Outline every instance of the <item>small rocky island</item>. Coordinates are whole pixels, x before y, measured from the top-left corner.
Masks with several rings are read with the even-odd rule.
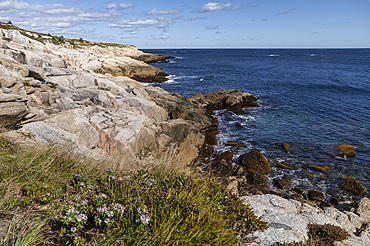
[[[332,204],[325,203],[320,192],[295,190],[297,197],[284,197],[268,189],[266,174],[270,173],[270,165],[261,152],[253,151],[241,155],[235,169],[232,162],[233,154],[229,151],[215,156],[212,145],[217,144],[216,136],[218,132],[217,120],[211,116],[214,110],[225,109],[242,114],[245,107],[257,107],[256,98],[249,93],[235,90],[209,93],[186,98],[174,93],[170,93],[157,87],[145,86],[141,83],[162,82],[166,80],[166,73],[146,63],[164,62],[171,57],[144,53],[133,46],[65,39],[60,37],[26,31],[7,24],[2,24],[0,31],[0,126],[13,130],[5,131],[4,136],[24,146],[32,145],[36,143],[55,144],[71,148],[75,153],[96,159],[116,158],[138,169],[173,159],[180,161],[202,173],[206,172],[218,177],[231,193],[251,205],[257,215],[270,224],[270,228],[264,231],[257,231],[252,235],[260,245],[270,245],[277,242],[284,243],[307,241],[307,228],[309,223],[330,224],[343,228],[350,234],[350,238],[334,245],[370,245],[370,200],[366,198],[351,202],[332,199]],[[340,187],[361,195],[367,192],[362,185],[352,178],[348,178]],[[351,157],[355,156],[349,146],[339,146],[338,153]],[[291,185],[281,180],[274,184],[284,190]],[[227,143],[232,147],[239,148],[238,143]],[[278,168],[292,168],[281,164]]]

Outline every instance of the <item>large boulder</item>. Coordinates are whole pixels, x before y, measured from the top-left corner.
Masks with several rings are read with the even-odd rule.
[[[280,189],[289,189],[291,185],[290,182],[284,179],[278,179],[274,181],[274,185]]]
[[[358,203],[356,212],[358,213],[365,214],[370,217],[370,199],[369,199],[365,197],[366,198],[362,198]]]
[[[271,169],[267,160],[263,155],[263,154],[257,151],[249,151],[251,152],[240,155],[238,160],[238,164],[243,167],[246,172],[251,173],[267,174],[271,173]]]
[[[209,169],[215,174],[218,176],[222,176],[223,177],[232,176],[233,174],[233,168],[232,163],[233,153],[229,151],[226,151],[217,156],[209,165]]]
[[[28,109],[26,103],[24,102],[18,102],[12,101],[14,102],[0,102],[0,125],[4,127],[7,127],[15,125],[18,122],[28,113]]]
[[[247,177],[247,179],[248,183],[254,187],[261,188],[268,188],[268,182],[267,178],[262,175],[261,174],[252,172]]]
[[[224,109],[228,109],[236,113],[241,113],[242,109],[248,106],[259,106],[254,102],[258,100],[254,96],[249,93],[237,90],[224,90],[226,91],[212,92],[207,93],[204,97],[201,93],[189,98],[189,100],[198,105],[211,111],[215,110]]]
[[[367,191],[367,189],[359,182],[355,179],[351,177],[347,177],[340,185],[341,189],[348,191],[352,193],[360,195],[364,195]]]

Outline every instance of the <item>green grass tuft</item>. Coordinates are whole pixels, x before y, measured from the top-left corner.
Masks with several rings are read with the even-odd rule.
[[[40,221],[49,221],[41,234],[49,231],[47,242],[54,244],[94,245],[234,245],[248,240],[247,235],[254,231],[267,228],[267,224],[256,217],[252,211],[237,198],[233,196],[216,180],[209,177],[175,171],[163,166],[146,170],[123,172],[106,168],[113,165],[108,162],[99,162],[87,159],[82,159],[69,151],[54,147],[31,147],[22,149],[9,140],[2,138],[0,142],[0,162],[2,166],[0,170],[0,211],[3,215],[11,214],[14,209],[21,207],[37,208]]]

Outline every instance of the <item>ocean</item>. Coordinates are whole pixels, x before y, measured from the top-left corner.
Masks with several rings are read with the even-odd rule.
[[[171,76],[168,81],[162,84],[153,84],[170,92],[175,92],[185,97],[221,90],[240,90],[248,92],[257,97],[260,107],[246,109],[244,115],[236,115],[230,112],[216,111],[215,115],[219,121],[218,145],[214,146],[217,153],[229,150],[233,152],[236,161],[241,154],[254,150],[261,151],[273,167],[279,162],[293,166],[297,170],[284,170],[272,168],[272,174],[268,177],[271,182],[286,175],[293,186],[298,186],[308,189],[320,189],[330,196],[338,194],[347,197],[348,195],[340,189],[339,184],[348,176],[354,177],[370,191],[370,49],[164,49],[144,50],[143,51],[176,57],[168,63],[152,64]],[[338,157],[333,154],[334,146],[340,144],[349,144],[354,146],[357,153],[356,157],[350,159]],[[308,165],[320,165],[327,166],[331,169],[324,173],[311,170]],[[237,149],[223,146],[228,141],[239,142],[244,148]],[[291,146],[286,152],[279,147],[283,141]],[[237,122],[246,127],[241,129],[234,126]],[[308,177],[303,171],[311,173],[314,177]]]

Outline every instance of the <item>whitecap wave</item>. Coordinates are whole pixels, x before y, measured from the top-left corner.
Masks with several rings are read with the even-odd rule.
[[[163,83],[172,83],[177,82],[176,79],[179,78],[175,75],[171,75],[167,76],[168,80]]]
[[[238,117],[245,121],[255,121],[255,117],[248,115],[238,115]]]
[[[164,82],[165,83],[181,83],[181,81],[183,81],[187,79],[197,79],[200,77],[198,76],[183,76],[173,75],[169,75],[168,77],[167,75],[168,81]]]
[[[279,57],[281,55],[271,54],[270,53],[269,57]]]

